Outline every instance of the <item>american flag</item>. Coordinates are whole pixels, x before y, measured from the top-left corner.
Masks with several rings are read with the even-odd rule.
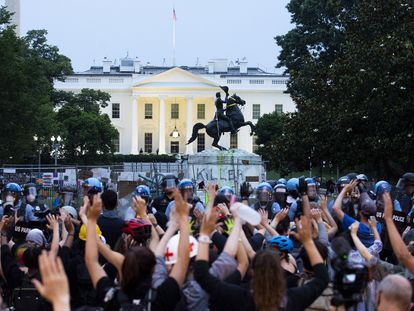
[[[176,15],[175,8],[173,8],[173,20],[175,23],[177,19]]]

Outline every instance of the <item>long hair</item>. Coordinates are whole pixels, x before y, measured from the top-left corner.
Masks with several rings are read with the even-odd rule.
[[[135,288],[140,286],[143,281],[151,280],[151,277],[156,263],[156,259],[154,253],[146,247],[137,246],[129,249],[125,256],[125,258],[122,267],[122,278],[120,284],[123,291],[128,294],[132,292]]]
[[[257,309],[261,311],[278,310],[280,306],[285,293],[285,281],[283,277],[283,271],[280,265],[280,259],[278,253],[272,250],[266,250],[257,253],[252,262],[253,276],[251,287]]]

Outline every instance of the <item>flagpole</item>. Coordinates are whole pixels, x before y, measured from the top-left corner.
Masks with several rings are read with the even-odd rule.
[[[173,67],[177,66],[176,65],[176,17],[175,8],[173,8]]]

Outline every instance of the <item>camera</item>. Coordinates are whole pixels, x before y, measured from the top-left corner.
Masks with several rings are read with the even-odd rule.
[[[334,282],[334,288],[335,294],[332,300],[332,305],[337,306],[345,304],[345,306],[350,306],[362,301],[363,299],[363,294],[366,288],[368,281],[368,269],[365,265],[361,264],[352,263],[348,261],[344,262],[340,260],[340,261],[334,264],[335,275]]]
[[[34,216],[40,219],[45,219],[47,215],[61,216],[59,210],[53,211],[46,209],[47,210],[42,210],[36,211],[34,212]]]
[[[349,261],[348,257],[351,247],[347,240],[343,237],[338,237],[332,241],[332,248],[338,256],[331,261],[335,272],[334,283],[334,296],[331,302],[333,306],[345,305],[345,307],[350,307],[357,304],[363,300],[363,295],[368,283],[368,268],[366,265]]]

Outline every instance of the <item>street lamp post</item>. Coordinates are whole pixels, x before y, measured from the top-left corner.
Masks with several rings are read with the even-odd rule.
[[[61,140],[62,142],[62,138],[58,135],[57,137],[53,136],[51,137],[52,145],[54,153],[55,164],[55,173],[57,170],[57,164],[58,156],[58,152],[60,145]]]
[[[39,138],[36,133],[33,137],[34,140],[37,145],[38,151],[37,149],[38,153],[38,178],[40,178],[41,159],[41,149],[40,145]]]

